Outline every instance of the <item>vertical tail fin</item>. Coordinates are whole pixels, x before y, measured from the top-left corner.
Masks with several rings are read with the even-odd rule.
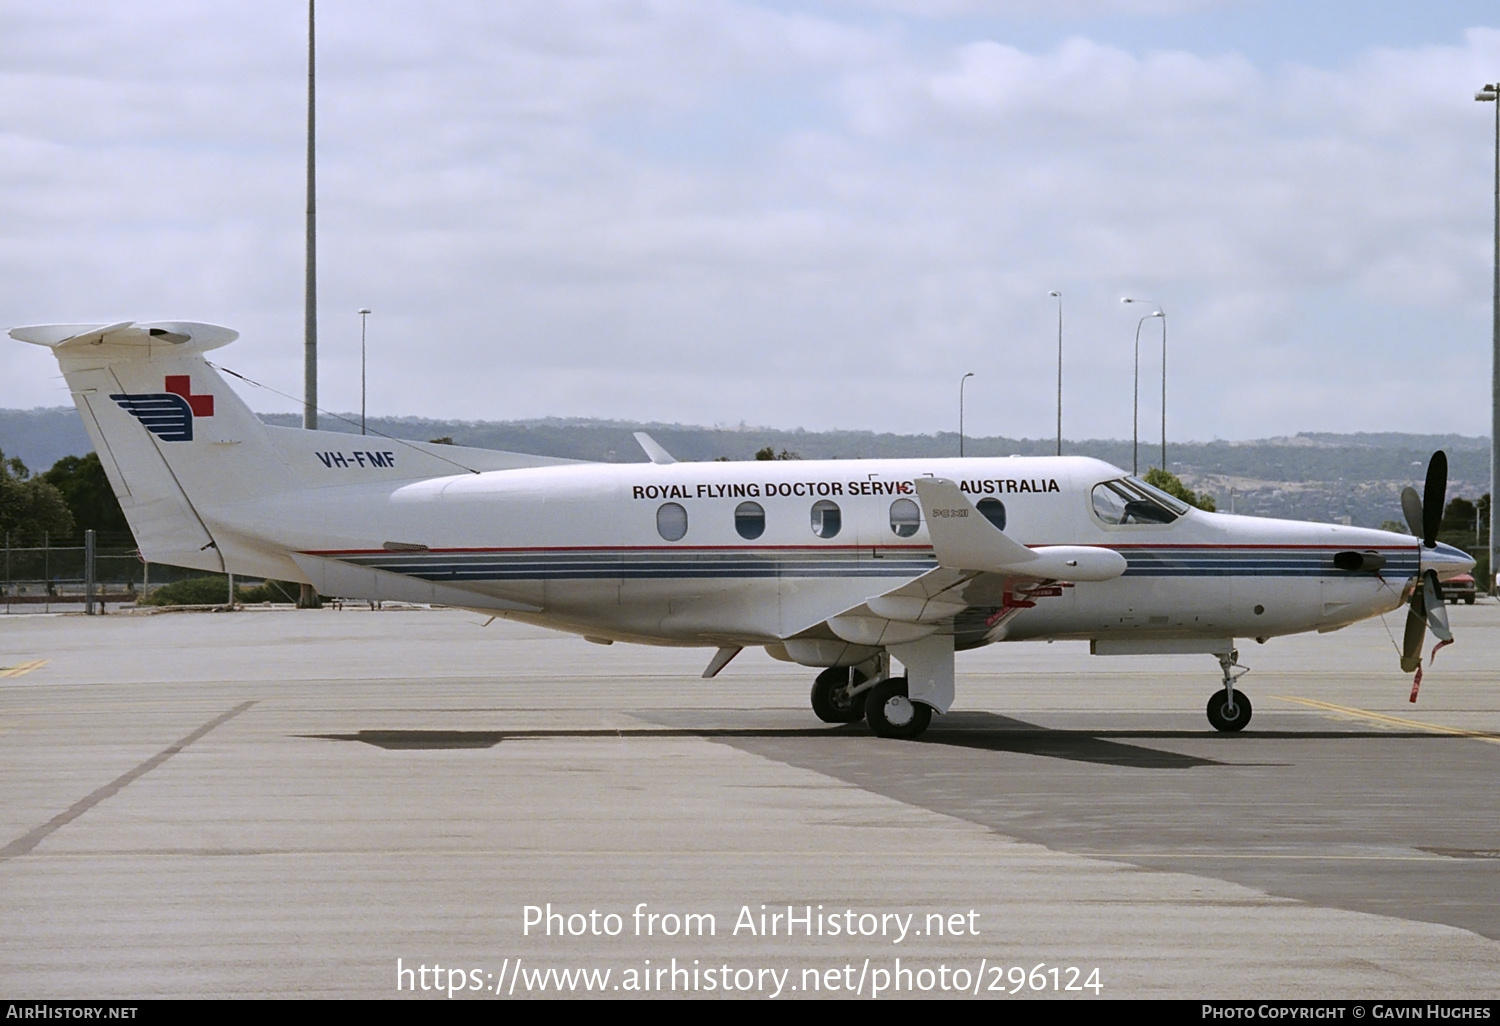
[[[12,329],[11,337],[52,348],[145,559],[198,569],[301,578],[291,560],[215,529],[211,508],[216,505],[297,487],[260,421],[201,355],[238,338],[232,329],[190,322],[120,323],[105,325],[47,325]]]

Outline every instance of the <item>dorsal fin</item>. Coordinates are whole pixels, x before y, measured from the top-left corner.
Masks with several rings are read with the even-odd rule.
[[[643,431],[634,432],[634,437],[652,463],[660,465],[675,464],[676,460],[658,443],[647,433]]]

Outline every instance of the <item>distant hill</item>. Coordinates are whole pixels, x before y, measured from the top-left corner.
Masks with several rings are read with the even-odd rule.
[[[1445,449],[1450,459],[1449,496],[1475,497],[1488,490],[1489,439],[1481,437],[1379,433],[1306,433],[1264,440],[1168,443],[1168,466],[1192,488],[1213,494],[1221,509],[1261,515],[1378,526],[1383,520],[1400,520],[1399,491],[1405,484],[1421,485],[1427,459],[1435,449]],[[370,418],[371,433],[420,440],[449,437],[457,444],[607,462],[643,462],[645,458],[631,433],[646,429],[679,460],[750,459],[765,446],[798,454],[804,459],[902,458],[957,455],[957,434],[907,435],[861,431],[788,431],[761,427],[732,429],[559,418],[508,422],[452,421],[418,418]],[[84,455],[92,449],[76,410],[64,408],[0,411],[0,451],[19,456],[34,470],[46,469],[64,455]],[[1052,439],[966,438],[965,453],[974,456],[1051,455],[1056,447]],[[1064,453],[1095,456],[1129,470],[1132,444],[1115,439],[1064,441]],[[357,415],[323,416],[319,425],[328,430],[358,433]],[[1141,471],[1152,465],[1160,447],[1143,442],[1140,449]],[[265,414],[265,422],[285,426],[301,425],[296,414]]]
[[[0,450],[8,457],[19,457],[33,471],[48,470],[57,460],[69,455],[82,456],[92,451],[93,447],[77,411],[73,406],[24,410],[0,409]]]

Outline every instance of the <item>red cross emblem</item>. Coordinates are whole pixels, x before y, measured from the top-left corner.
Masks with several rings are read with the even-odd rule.
[[[165,380],[165,390],[169,393],[177,395],[185,399],[195,417],[212,417],[214,413],[214,399],[213,394],[191,395],[190,375],[166,375]]]

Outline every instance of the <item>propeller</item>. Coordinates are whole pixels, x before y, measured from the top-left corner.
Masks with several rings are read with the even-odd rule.
[[[1402,672],[1420,672],[1422,643],[1428,627],[1444,643],[1452,641],[1444,597],[1435,569],[1419,570],[1420,576],[1411,596],[1401,658]],[[1407,486],[1401,493],[1402,509],[1412,533],[1419,538],[1423,549],[1434,549],[1443,514],[1448,470],[1446,454],[1440,450],[1435,452],[1429,462],[1423,494],[1420,498],[1414,488]]]

